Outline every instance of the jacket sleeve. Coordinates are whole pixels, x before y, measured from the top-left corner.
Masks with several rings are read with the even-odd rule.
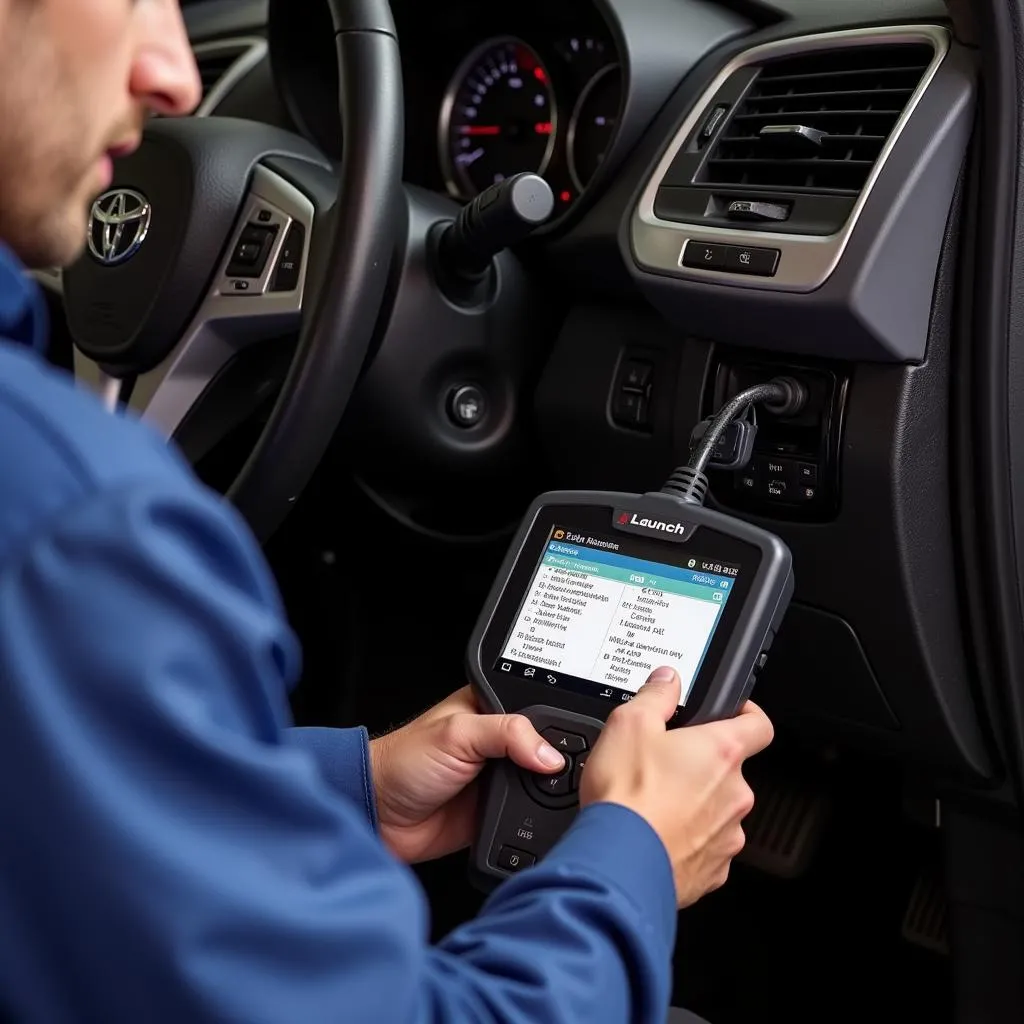
[[[88,498],[44,528],[0,572],[0,740],[9,770],[0,774],[0,809],[10,841],[0,844],[0,978],[6,1015],[21,1021],[137,1020],[179,1022],[411,1024],[574,1024],[631,1021],[662,1024],[668,1000],[670,955],[675,920],[670,869],[661,843],[643,821],[619,806],[589,807],[546,861],[499,888],[477,918],[432,948],[425,902],[414,875],[383,848],[373,831],[358,783],[339,792],[288,728],[287,689],[298,670],[298,651],[259,551],[229,507],[198,489],[140,485]]]
[[[377,810],[371,775],[369,755],[369,739],[366,729],[361,727],[344,729],[315,727],[292,727],[289,731],[290,740],[306,750],[317,764],[322,777],[339,793],[363,810],[372,828],[377,829]]]

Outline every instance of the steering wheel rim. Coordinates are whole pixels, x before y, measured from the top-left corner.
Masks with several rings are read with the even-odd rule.
[[[111,213],[137,215],[137,202],[147,203],[145,230],[138,238],[133,221],[123,232],[90,234],[90,252],[64,275],[65,306],[76,347],[76,367],[87,366],[100,381],[133,381],[129,407],[171,436],[195,409],[216,375],[243,346],[298,331],[298,345],[263,431],[227,493],[262,541],[273,534],[313,475],[333,437],[362,370],[384,301],[391,262],[405,216],[402,186],[404,109],[398,41],[388,0],[328,0],[334,24],[340,83],[339,103],[344,135],[343,157],[337,169],[303,139],[262,125],[213,118],[154,122],[138,155],[126,158],[116,180],[124,185],[97,199],[90,231],[109,223]],[[258,220],[274,230],[264,254],[266,269],[240,280],[232,262],[243,232]],[[283,259],[291,257],[292,225],[306,229],[299,237],[299,278],[280,290],[275,282]],[[139,177],[165,202],[151,204],[135,186]],[[140,282],[151,282],[157,297],[140,299]],[[182,210],[175,224],[175,201]]]
[[[404,106],[401,65],[394,21],[388,0],[329,0],[334,21],[339,72],[339,97],[344,143],[333,234],[315,293],[312,315],[306,316],[293,362],[263,434],[227,495],[243,511],[258,536],[265,539],[275,530],[316,470],[336,430],[363,365],[378,318],[387,284],[390,263],[404,208],[401,190],[404,146]],[[343,336],[345,345],[334,343]]]

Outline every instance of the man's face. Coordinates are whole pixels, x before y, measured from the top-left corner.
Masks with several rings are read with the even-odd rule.
[[[93,199],[111,184],[111,160],[137,147],[147,110],[169,115],[189,113],[200,100],[201,86],[176,0],[0,0],[0,236],[30,267],[66,266],[77,258],[85,245],[88,214]]]

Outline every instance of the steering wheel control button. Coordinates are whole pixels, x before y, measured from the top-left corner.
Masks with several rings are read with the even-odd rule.
[[[684,248],[681,257],[681,262],[684,267],[718,270],[724,270],[726,266],[729,247],[721,244],[705,243],[688,240]]]
[[[257,279],[261,277],[266,266],[278,229],[276,225],[266,226],[250,223],[241,233],[231,257],[227,271],[227,277]]]
[[[305,242],[305,226],[298,222],[293,222],[289,229],[277,259],[270,289],[271,292],[286,292],[295,290],[299,287],[301,265]]]
[[[564,755],[573,755],[581,753],[587,749],[586,739],[582,736],[564,731],[555,727],[550,727],[543,730],[541,734],[554,748]]]
[[[747,248],[735,246],[727,246],[725,269],[730,272],[759,276],[773,276],[776,271],[780,255],[780,251],[776,249],[752,248]]]
[[[507,846],[502,846],[498,854],[497,865],[500,869],[511,872],[517,872],[529,867],[536,863],[536,857],[532,854]]]
[[[464,429],[470,429],[479,425],[486,413],[486,400],[484,394],[480,388],[474,385],[463,385],[453,389],[450,393],[447,405],[449,418],[457,426]]]

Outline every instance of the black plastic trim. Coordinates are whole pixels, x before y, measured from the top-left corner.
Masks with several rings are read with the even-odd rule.
[[[981,137],[982,167],[973,294],[973,329],[959,341],[973,352],[976,375],[972,397],[973,426],[971,452],[974,467],[973,484],[960,488],[968,522],[973,521],[986,572],[987,635],[980,639],[994,659],[992,684],[998,696],[997,719],[1001,723],[1007,761],[1019,806],[1024,806],[1024,604],[1021,553],[1024,549],[1024,362],[1024,296],[1014,284],[1024,262],[1024,235],[1018,214],[1024,207],[1024,183],[1019,172],[1022,147],[1020,97],[1024,88],[1024,70],[1017,50],[1024,31],[1024,13],[1020,0],[975,4],[974,12],[984,59],[981,63],[985,99]]]
[[[268,0],[208,0],[204,2],[188,6],[184,10],[184,19],[190,40],[195,43],[242,34],[262,34],[266,28],[268,12]]]

